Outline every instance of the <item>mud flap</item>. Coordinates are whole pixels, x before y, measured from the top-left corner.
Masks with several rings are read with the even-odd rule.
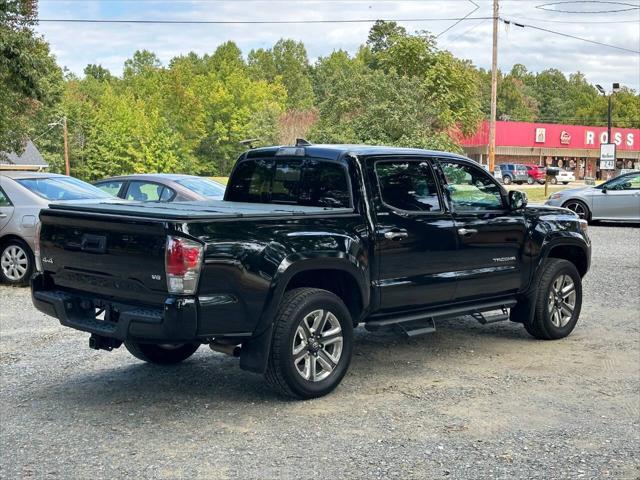
[[[240,368],[255,373],[264,374],[267,368],[273,333],[273,324],[271,324],[264,332],[246,342],[243,342],[240,355]]]

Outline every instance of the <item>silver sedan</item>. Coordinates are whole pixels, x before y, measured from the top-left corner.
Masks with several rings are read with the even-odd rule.
[[[34,268],[34,238],[40,210],[53,202],[95,202],[99,200],[111,200],[118,201],[114,197],[91,185],[75,178],[49,173],[2,171],[0,175],[0,281],[12,284],[23,284],[27,283]]]
[[[598,186],[562,190],[551,195],[547,201],[547,205],[564,207],[569,209],[588,221],[595,220],[603,220],[633,222],[640,222],[640,172],[631,172],[612,179]]]

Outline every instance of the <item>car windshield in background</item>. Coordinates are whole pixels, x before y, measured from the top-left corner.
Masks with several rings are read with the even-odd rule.
[[[209,197],[220,197],[224,195],[225,187],[213,181],[203,178],[183,178],[175,182],[201,195]]]
[[[28,178],[15,180],[20,184],[37,195],[48,200],[71,200],[94,199],[102,199],[113,198],[113,196],[105,192],[94,186],[77,179],[69,177],[49,177],[47,178]]]

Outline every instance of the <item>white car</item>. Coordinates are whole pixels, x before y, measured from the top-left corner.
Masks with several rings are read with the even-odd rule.
[[[571,182],[575,182],[575,176],[573,172],[563,169],[559,169],[558,174],[551,178],[551,183],[556,184],[561,182],[562,184],[566,185]]]

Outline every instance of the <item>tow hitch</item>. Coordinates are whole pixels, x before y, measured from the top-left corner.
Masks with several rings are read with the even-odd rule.
[[[97,350],[105,350],[110,351],[114,349],[114,348],[118,348],[122,345],[122,341],[113,338],[100,336],[98,335],[92,334],[89,339],[89,348]]]

